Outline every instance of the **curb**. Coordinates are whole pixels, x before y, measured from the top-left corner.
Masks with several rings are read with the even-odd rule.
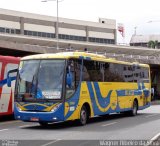
[[[154,136],[146,146],[159,146],[160,144],[160,133],[158,133],[158,134]]]

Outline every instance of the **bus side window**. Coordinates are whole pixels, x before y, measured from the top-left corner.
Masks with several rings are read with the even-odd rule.
[[[84,60],[83,75],[83,81],[99,82],[104,81],[104,63],[102,62],[92,61]]]
[[[104,74],[105,77],[104,78],[105,82],[124,82],[123,71],[124,73],[124,65],[120,64],[112,63],[105,63],[105,74],[104,72],[105,76]]]

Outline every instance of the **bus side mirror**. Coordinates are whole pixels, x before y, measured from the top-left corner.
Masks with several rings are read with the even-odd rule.
[[[144,89],[143,92],[145,97],[148,97],[150,94],[150,90],[148,89]]]
[[[69,88],[73,87],[72,86],[73,77],[71,72],[67,73],[67,75],[66,82]]]
[[[11,79],[8,75],[7,77],[7,86],[10,87],[11,87]]]
[[[9,74],[14,73],[18,71],[18,69],[14,69],[9,71],[8,70],[7,77],[7,86],[10,87],[11,87],[11,82],[13,79],[14,78],[9,76],[11,75]]]

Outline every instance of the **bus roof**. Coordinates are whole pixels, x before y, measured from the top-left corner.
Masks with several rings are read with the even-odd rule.
[[[59,52],[61,53],[57,53],[51,54],[53,53],[42,54],[32,55],[21,58],[21,60],[27,60],[42,59],[62,59],[77,58],[82,58],[90,60],[94,60],[99,61],[109,62],[122,64],[135,65],[133,64],[138,65],[145,67],[149,67],[149,65],[145,64],[141,64],[137,62],[133,62],[131,63],[129,62],[119,61],[113,58],[108,58],[103,55],[96,54],[92,53],[82,52]]]
[[[0,60],[6,61],[10,61],[19,62],[20,61],[20,57],[8,56],[4,56],[0,55]]]

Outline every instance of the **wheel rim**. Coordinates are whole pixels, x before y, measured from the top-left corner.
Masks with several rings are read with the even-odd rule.
[[[86,122],[86,118],[87,120],[86,116],[87,118],[86,112],[87,111],[83,110],[81,112],[81,120],[82,124],[85,124]]]

